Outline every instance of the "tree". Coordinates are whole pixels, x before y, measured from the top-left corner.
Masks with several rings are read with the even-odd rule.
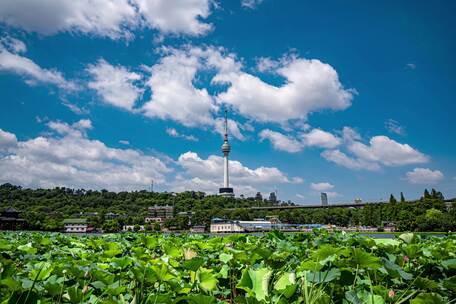
[[[402,191],[400,194],[400,201],[401,203],[405,203],[406,201]]]
[[[426,189],[425,188],[424,195],[424,199],[430,199],[431,197],[431,195],[430,195],[428,190]]]
[[[389,203],[395,204],[396,202],[397,204],[397,201],[395,197],[394,198],[393,194],[391,194],[389,199]]]

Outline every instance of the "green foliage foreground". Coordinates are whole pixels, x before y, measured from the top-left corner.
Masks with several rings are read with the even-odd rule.
[[[54,233],[0,233],[0,303],[234,303],[368,303],[372,304],[391,303],[448,303],[456,298],[456,236],[425,238],[410,233],[402,235],[396,239],[373,239],[358,235],[316,231],[310,234],[284,234],[273,232],[262,236],[244,235],[234,235],[223,237],[212,237],[200,235],[167,236],[163,235],[133,234],[93,236],[73,236]]]

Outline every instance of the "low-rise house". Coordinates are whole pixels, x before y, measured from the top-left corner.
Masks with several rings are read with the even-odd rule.
[[[135,226],[139,226],[139,231],[145,231],[145,229],[144,225],[124,225],[122,229],[122,231],[126,232],[131,231],[135,231]]]
[[[9,207],[2,211],[0,215],[0,230],[18,230],[25,229],[27,226],[27,222],[23,219],[20,216],[20,212],[15,209],[16,208]]]
[[[83,218],[74,218],[72,219],[66,219],[63,221],[65,229],[65,232],[78,233],[84,233],[89,232],[92,230],[89,226],[87,222],[87,219]]]
[[[204,233],[206,229],[207,228],[203,225],[196,225],[190,228],[190,232],[195,233]]]
[[[256,219],[251,221],[228,220],[216,218],[211,221],[210,230],[211,233],[223,233],[242,232],[246,232],[265,231],[272,230],[274,226],[272,222],[268,220],[260,219]]]

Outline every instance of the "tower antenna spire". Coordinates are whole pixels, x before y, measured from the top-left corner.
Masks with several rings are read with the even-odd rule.
[[[224,139],[227,140],[228,140],[228,128],[227,113],[228,112],[226,108],[225,107],[224,113],[225,111],[224,116],[225,116],[224,127]]]

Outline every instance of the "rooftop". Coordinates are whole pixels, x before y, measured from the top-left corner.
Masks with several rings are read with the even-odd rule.
[[[87,223],[87,219],[81,218],[75,218],[71,219],[66,219],[62,222],[65,224],[85,224]]]

